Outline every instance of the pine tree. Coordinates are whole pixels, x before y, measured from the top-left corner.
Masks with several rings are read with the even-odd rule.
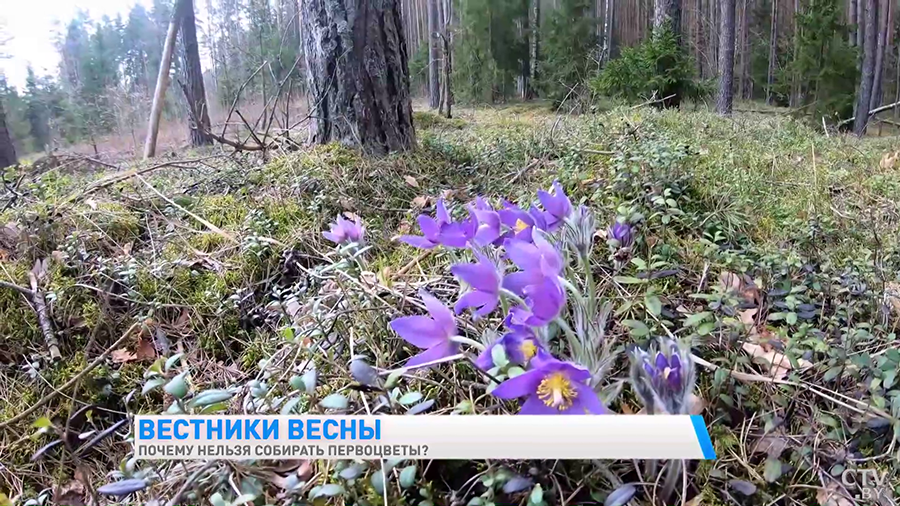
[[[540,62],[539,78],[540,88],[544,95],[558,103],[570,96],[577,97],[582,86],[593,71],[590,56],[596,46],[595,21],[591,15],[592,0],[560,0],[558,8],[550,13],[543,31],[543,58]]]
[[[722,0],[722,11],[720,35],[719,88],[716,104],[716,109],[719,114],[730,115],[732,111],[733,91],[733,77],[735,42],[735,0]]]

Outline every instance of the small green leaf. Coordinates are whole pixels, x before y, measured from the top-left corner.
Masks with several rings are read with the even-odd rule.
[[[297,390],[304,389],[304,383],[302,377],[298,375],[295,375],[290,378],[289,383],[292,389]]]
[[[164,378],[160,377],[156,377],[146,381],[142,389],[141,394],[145,395],[151,391],[166,383],[168,381]]]
[[[145,379],[148,378],[161,375],[163,374],[163,359],[159,358],[145,371],[144,376]]]
[[[311,369],[303,374],[301,378],[305,388],[306,393],[311,394],[315,391],[317,380],[317,373],[315,369]]]
[[[423,395],[419,392],[416,391],[412,392],[408,392],[399,398],[398,402],[401,404],[406,406],[414,404],[423,398]]]
[[[780,460],[773,458],[768,458],[765,463],[764,468],[764,478],[770,483],[774,482],[780,478],[782,473],[782,464]]]
[[[401,471],[399,479],[402,488],[409,488],[415,484],[416,472],[417,470],[416,465],[411,465],[406,467]]]
[[[390,389],[396,386],[399,380],[402,376],[405,370],[401,369],[393,372],[389,375],[385,383],[385,389]]]
[[[827,381],[831,381],[838,377],[842,372],[845,368],[842,366],[836,366],[827,370],[823,376],[823,380],[827,382]]]
[[[228,503],[223,497],[220,493],[217,492],[209,497],[209,502],[214,506],[227,506]]]
[[[300,403],[301,399],[300,397],[294,397],[284,404],[280,412],[281,415],[288,415],[293,414],[295,407]]]
[[[632,336],[639,337],[646,336],[650,334],[650,330],[643,322],[635,320],[626,320],[621,323],[630,328],[630,332]]]
[[[686,327],[691,327],[697,325],[707,319],[713,313],[707,311],[694,314],[686,318],[683,325]]]
[[[798,318],[797,313],[793,312],[788,312],[785,316],[785,320],[788,324],[793,325],[797,324],[797,320]]]
[[[188,391],[188,387],[185,378],[187,371],[185,371],[175,377],[165,385],[164,390],[167,393],[178,399],[183,399]]]
[[[697,332],[700,336],[704,336],[710,334],[714,330],[716,326],[716,322],[704,322],[697,327]]]
[[[234,394],[226,390],[212,389],[198,393],[188,404],[193,407],[202,407],[226,401],[232,398]]]
[[[882,380],[884,388],[888,391],[895,384],[898,372],[897,369],[893,369],[884,372]]]
[[[653,315],[658,316],[661,314],[662,306],[660,299],[654,295],[645,295],[645,305],[648,311]]]
[[[647,283],[647,280],[634,277],[624,276],[616,276],[612,279],[617,282],[621,284],[640,284]]]
[[[482,498],[480,497],[474,497],[467,502],[467,506],[484,506],[484,502]]]
[[[340,477],[346,480],[351,480],[356,478],[363,474],[367,466],[360,464],[354,464],[342,470],[339,474]]]
[[[776,313],[770,313],[767,318],[767,320],[772,321],[779,321],[785,319],[785,313],[778,312]]]
[[[515,366],[508,369],[507,373],[509,378],[513,378],[522,374],[525,372],[521,367]]]
[[[348,408],[348,402],[347,398],[343,395],[338,393],[334,393],[329,395],[323,399],[319,402],[319,406],[328,409],[337,409],[339,410]]]
[[[49,428],[53,426],[52,421],[48,417],[44,416],[37,419],[33,424],[33,428],[44,429]]]
[[[491,350],[491,355],[495,366],[502,368],[506,367],[510,363],[506,355],[505,348],[504,346],[497,346],[493,346]]]
[[[343,494],[345,489],[340,485],[334,484],[327,484],[319,487],[315,487],[314,489],[310,491],[309,499],[314,499],[320,497],[331,497]]]
[[[384,493],[384,474],[380,470],[375,472],[371,476],[371,484],[376,492],[376,493],[380,495]]]
[[[530,502],[533,504],[538,504],[542,503],[543,499],[543,491],[541,486],[538,482],[533,489],[530,495]]]
[[[164,371],[168,372],[182,357],[184,354],[180,353],[168,358],[165,362],[164,367]]]

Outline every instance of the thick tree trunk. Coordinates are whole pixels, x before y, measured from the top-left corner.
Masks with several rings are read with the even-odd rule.
[[[677,37],[680,37],[681,25],[681,4],[680,0],[657,0],[655,5],[654,20],[653,26],[655,31],[663,28],[668,24],[669,27]]]
[[[612,48],[612,35],[614,15],[614,2],[611,0],[605,0],[604,17],[604,24],[603,29],[604,33],[603,38],[603,43],[601,51],[601,65],[605,65],[605,63],[609,61]]]
[[[301,0],[301,19],[310,108],[310,142],[321,144],[336,141],[346,145],[358,146],[368,153],[377,154],[414,148],[415,141],[409,85],[408,56],[401,18],[399,0]]]
[[[719,89],[716,104],[716,109],[719,114],[730,115],[732,111],[733,93],[733,76],[735,41],[735,0],[721,0],[721,21],[719,45],[720,49],[719,58]]]
[[[849,33],[849,45],[854,48],[857,44],[857,4],[858,0],[848,0],[848,20],[847,24],[850,28]]]
[[[429,105],[431,109],[437,109],[440,104],[440,77],[438,36],[437,36],[439,29],[437,0],[427,0],[428,32],[428,36],[426,40],[428,44],[429,64]]]
[[[17,164],[17,158],[14,145],[6,121],[5,113],[2,102],[0,100],[0,168],[3,168]]]
[[[155,156],[159,125],[164,104],[166,91],[169,83],[169,73],[177,35],[180,23],[178,17],[183,10],[181,6],[186,0],[179,0],[179,4],[175,7],[164,44],[151,111],[147,135],[144,148],[144,160]]]
[[[530,31],[529,33],[530,39],[529,58],[530,72],[529,79],[532,89],[536,86],[538,77],[539,52],[540,40],[540,0],[531,0],[531,5],[529,11],[529,20],[528,22]]]
[[[451,26],[453,15],[453,4],[452,0],[443,0],[444,4],[443,30],[441,37],[443,60],[443,69],[441,99],[441,107],[439,111],[447,118],[451,118],[452,114],[451,110],[453,101],[452,88],[452,51],[453,37]]]
[[[881,95],[883,72],[884,62],[887,44],[888,26],[888,13],[890,0],[881,0],[878,10],[878,28],[875,58],[875,64],[873,82],[872,94],[868,110],[872,110],[881,105]]]
[[[795,63],[799,57],[800,41],[800,29],[799,25],[800,5],[800,0],[794,0],[793,5],[793,32],[792,36],[793,48],[793,53],[792,58]],[[801,85],[796,70],[791,74],[791,92],[789,102],[789,107],[798,107],[800,104],[800,91]]]
[[[773,93],[772,89],[774,85],[774,79],[777,55],[777,0],[772,0],[771,22],[770,35],[770,41],[767,77],[766,104],[771,106],[773,99]]]
[[[866,6],[867,0],[857,0],[856,7],[857,7],[856,16],[856,46],[863,50],[866,25]],[[862,56],[858,61],[862,62]]]
[[[863,46],[863,61],[861,70],[857,103],[857,113],[855,117],[853,130],[856,135],[861,136],[865,134],[869,118],[868,109],[871,101],[874,79],[877,39],[877,0],[866,0],[866,22],[864,28],[865,38]]]
[[[193,0],[185,0],[178,4],[184,9],[181,15],[181,38],[183,45],[184,66],[186,79],[186,91],[188,103],[191,112],[190,127],[190,138],[192,147],[212,144],[212,139],[209,134],[211,127],[206,98],[205,89],[197,39]]]

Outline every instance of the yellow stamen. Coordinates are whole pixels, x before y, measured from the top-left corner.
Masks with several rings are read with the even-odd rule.
[[[577,392],[568,378],[562,373],[556,372],[545,377],[538,386],[537,395],[547,406],[554,407],[561,411],[568,409],[572,406],[573,402],[577,396]]]
[[[529,225],[527,223],[520,219],[518,219],[516,223],[514,228],[517,233],[522,231],[528,228]]]
[[[537,348],[533,341],[529,340],[525,340],[522,344],[520,348],[524,356],[525,361],[527,362],[537,354]]]

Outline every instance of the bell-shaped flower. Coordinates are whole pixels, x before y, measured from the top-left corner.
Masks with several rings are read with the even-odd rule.
[[[566,293],[557,278],[544,277],[539,284],[530,284],[524,287],[523,291],[526,307],[518,306],[511,309],[512,322],[518,325],[525,325],[533,327],[539,327],[546,326],[558,316],[566,302]]]
[[[631,364],[631,380],[644,405],[650,413],[676,414],[688,414],[695,381],[693,365],[689,350],[685,349],[672,339],[662,338],[656,347],[649,352],[639,348],[633,349],[630,354]]]
[[[556,230],[572,212],[572,205],[558,181],[554,181],[552,188],[554,193],[550,193],[542,190],[538,192],[538,197],[544,209],[543,216],[547,226],[543,229],[551,233]]]
[[[331,224],[329,232],[323,232],[323,236],[330,241],[342,245],[353,243],[357,243],[362,244],[365,236],[365,229],[357,217],[352,220],[346,220],[343,216],[338,215],[335,222]]]
[[[476,307],[475,317],[482,317],[494,311],[499,302],[501,283],[502,278],[497,265],[483,254],[476,252],[477,263],[457,264],[451,267],[451,271],[455,276],[469,285],[473,290],[468,292],[459,299],[454,308],[457,314],[470,307]]]
[[[532,230],[535,228],[542,229],[545,225],[543,216],[541,212],[533,208],[532,212],[526,211],[514,204],[505,201],[502,208],[497,211],[502,224],[509,229],[504,236],[508,238],[513,239],[530,242],[532,238]]]
[[[534,368],[518,376],[508,379],[499,385],[491,392],[494,396],[504,399],[527,398],[521,407],[519,414],[534,415],[564,414],[569,415],[596,414],[607,414],[608,410],[602,403],[597,395],[587,384],[591,374],[588,370],[574,364],[553,359],[547,359],[533,364]]]
[[[397,318],[390,322],[391,328],[402,338],[416,347],[425,349],[425,351],[413,357],[406,363],[406,367],[412,367],[444,358],[458,353],[459,344],[450,339],[457,335],[457,331],[453,313],[438,300],[422,289],[419,294],[430,316],[410,316]]]
[[[475,365],[480,369],[487,371],[495,366],[493,359],[493,349],[498,346],[502,346],[506,356],[511,363],[524,367],[534,358],[543,351],[543,347],[534,334],[529,330],[525,332],[509,332],[496,341],[479,355],[475,361]]]
[[[555,281],[564,268],[563,260],[555,246],[545,239],[542,233],[532,231],[533,243],[526,242],[513,239],[506,241],[505,247],[508,258],[522,270],[505,276],[503,283],[503,287],[519,295],[524,294],[525,287],[536,284],[542,284],[545,278],[551,278]]]
[[[497,212],[492,209],[481,209],[474,206],[469,208],[470,216],[470,220],[474,221],[475,227],[473,235],[473,239],[476,245],[481,246],[485,246],[498,243],[501,237],[501,219]]]
[[[633,242],[633,232],[632,227],[628,224],[617,221],[612,225],[611,225],[607,231],[607,238],[610,242],[615,241],[613,244],[618,247],[623,248],[628,248],[632,246]]]
[[[431,249],[439,245],[455,248],[462,248],[466,246],[472,234],[470,230],[471,226],[468,222],[456,223],[452,222],[444,204],[443,199],[439,199],[436,205],[436,217],[433,218],[423,214],[416,218],[423,236],[417,236],[405,235],[398,238],[403,242],[418,248]]]

